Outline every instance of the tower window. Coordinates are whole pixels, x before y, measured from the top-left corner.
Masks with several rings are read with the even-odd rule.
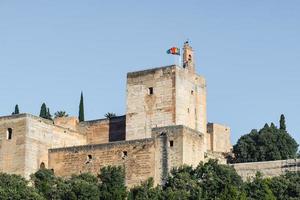
[[[172,139],[170,142],[169,140],[170,147],[173,147],[174,145],[174,141]]]
[[[88,155],[87,158],[86,162],[84,163],[87,164],[88,164],[92,162],[92,155]]]
[[[7,139],[9,140],[13,139],[12,138],[13,131],[12,128],[8,128],[7,131]]]
[[[128,152],[127,151],[123,151],[122,154],[122,159],[123,159],[127,158],[128,154]]]
[[[191,95],[194,95],[194,91],[192,89],[191,91]]]
[[[149,87],[148,90],[148,95],[152,95],[154,92],[153,87]]]
[[[192,60],[192,56],[190,54],[188,57],[189,62],[190,61]]]

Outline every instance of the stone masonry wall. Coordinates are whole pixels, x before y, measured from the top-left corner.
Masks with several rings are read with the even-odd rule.
[[[227,126],[222,125],[214,123],[208,123],[207,127],[208,137],[209,140],[207,144],[208,150],[216,152],[230,152],[232,147],[230,140],[230,128]]]
[[[33,173],[37,171],[43,162],[47,168],[48,162],[48,149],[53,148],[85,144],[86,140],[84,136],[72,130],[54,125],[52,121],[47,120],[27,114],[22,114],[5,117],[0,117],[0,169],[1,172],[19,174],[27,178]],[[7,129],[12,128],[12,139],[7,139]]]
[[[240,176],[245,180],[250,179],[248,178],[253,178],[258,171],[262,173],[265,177],[272,177],[281,175],[289,171],[300,171],[300,159],[292,159],[288,160],[284,160],[272,161],[262,162],[242,163],[234,164],[232,165]]]
[[[176,125],[183,125],[187,127],[191,128],[202,133],[206,133],[207,116],[206,109],[206,83],[204,78],[195,74],[190,73],[188,70],[178,67],[176,69]]]
[[[24,165],[25,161],[25,136],[27,128],[26,122],[26,118],[24,118],[24,115],[19,115],[15,116],[0,117],[0,172],[5,172],[11,174],[15,174],[24,175],[25,167]],[[12,139],[10,140],[7,139],[7,134],[8,128],[12,128]]]
[[[155,152],[155,161],[156,173],[154,179],[156,183],[160,184],[164,184],[169,173],[172,168],[183,165],[183,126],[169,126],[167,127],[153,128],[152,135],[155,140],[156,147]]]
[[[87,139],[87,144],[99,144],[117,141],[120,141],[125,140],[126,135],[125,130],[126,132],[126,117],[124,116],[119,116],[121,117],[116,117],[109,119],[104,119],[89,121],[82,122],[80,123],[78,128],[80,132],[86,135]]]
[[[177,125],[175,126],[171,126],[156,128],[153,129],[152,135],[155,139],[156,149],[155,160],[156,170],[155,182],[161,184],[165,183],[168,174],[173,167],[178,167],[184,164],[191,165],[195,167],[204,159],[204,150],[205,146],[203,144],[203,134],[181,125]]]
[[[206,151],[206,147],[204,143],[204,134],[194,130],[187,127],[184,127],[183,130],[183,163],[186,164],[191,165],[194,167],[196,167],[200,162],[204,160],[204,152]]]
[[[57,117],[59,118],[54,118],[54,124],[59,126],[62,127],[73,130],[74,131],[78,131],[78,126],[79,122],[78,117]]]
[[[25,144],[26,146],[25,151],[25,155],[26,155],[24,164],[25,166],[25,177],[29,177],[30,174],[36,172],[39,168],[42,161],[48,168],[48,149],[55,148],[73,146],[86,144],[86,137],[79,133],[72,130],[57,126],[53,125],[53,122],[36,117],[27,115],[27,129],[25,139]]]
[[[59,176],[67,177],[73,174],[79,174],[85,172],[89,172],[96,175],[100,172],[100,168],[109,165],[122,166],[125,168],[126,176],[126,184],[130,187],[138,184],[150,177],[154,177],[155,171],[155,145],[153,139],[145,139],[141,140],[137,140],[116,142],[105,144],[98,144],[56,149],[49,149],[49,168],[54,169],[55,174]]]
[[[167,66],[143,71],[128,73],[127,78],[127,92],[126,135],[126,140],[138,139],[151,137],[151,129],[157,127],[162,127],[171,125],[175,125],[175,72],[176,66]],[[153,88],[153,94],[149,94],[149,88]]]

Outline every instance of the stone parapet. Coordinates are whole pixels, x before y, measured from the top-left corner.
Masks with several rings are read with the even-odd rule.
[[[300,171],[300,159],[291,159],[287,160],[268,161],[264,162],[257,162],[243,163],[231,164],[235,169],[240,176],[245,180],[253,178],[257,172],[261,172],[265,177],[272,177],[281,175],[286,173],[287,172],[296,171]]]

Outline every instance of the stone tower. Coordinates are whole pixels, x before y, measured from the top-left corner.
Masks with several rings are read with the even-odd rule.
[[[188,41],[187,40],[184,44],[183,51],[183,68],[185,68],[192,73],[195,73],[195,67],[193,51],[192,47],[190,46]]]
[[[186,42],[183,49],[183,67],[175,65],[161,67],[142,71],[127,73],[127,101],[126,124],[126,140],[132,140],[146,138],[150,138],[152,133],[152,129],[162,127],[178,125],[183,125],[187,127],[200,132],[206,135],[206,126],[207,122],[206,111],[206,85],[204,77],[200,76],[196,74],[192,47]]]

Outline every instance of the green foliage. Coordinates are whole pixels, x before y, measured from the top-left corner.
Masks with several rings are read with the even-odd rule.
[[[40,110],[40,115],[39,116],[43,118],[46,118],[47,116],[47,108],[45,103],[43,103]]]
[[[69,180],[69,181],[71,185],[72,191],[74,193],[77,200],[98,200],[99,198],[99,192],[97,184],[98,184],[98,181],[96,177],[90,174],[80,174],[82,175],[74,176]]]
[[[25,180],[25,179],[18,175],[10,175],[2,173],[0,173],[0,199],[3,200],[43,200],[44,198],[38,194],[38,193],[33,187],[29,187],[28,185],[28,181]]]
[[[48,108],[47,107],[45,103],[43,103],[40,110],[40,115],[38,115],[42,118],[52,120],[52,117],[50,113],[50,109]]]
[[[70,116],[65,112],[67,111],[58,111],[54,113],[54,117],[55,115],[54,119],[55,118],[67,117]]]
[[[218,164],[216,160],[211,160],[205,164],[201,163],[194,169],[190,166],[183,166],[172,170],[170,176],[168,177],[166,185],[163,188],[163,199],[184,199],[188,200],[201,199],[207,200],[214,199],[245,199],[245,194],[242,189],[242,180],[238,175],[233,168],[226,165],[222,165]]]
[[[293,200],[300,199],[300,172],[297,172],[293,173],[289,172],[287,174],[272,178],[270,182],[270,187],[274,194],[278,200]]]
[[[75,176],[75,175],[68,179],[64,180],[55,176],[53,171],[46,169],[42,169],[31,175],[31,179],[33,182],[35,187],[39,192],[39,193],[43,195],[45,199],[52,200],[93,200],[98,200],[99,198],[98,181],[97,177],[90,174],[82,174]]]
[[[115,115],[117,114],[109,112],[105,114],[105,118],[110,119],[117,116]]]
[[[257,172],[256,176],[253,181],[250,182],[250,181],[245,184],[245,190],[247,195],[247,199],[250,200],[276,200],[276,199],[272,191],[269,186],[270,182],[270,179],[263,179],[261,174]]]
[[[49,197],[52,197],[52,195],[54,188],[53,188],[56,184],[57,183],[57,179],[54,174],[53,171],[46,169],[41,169],[35,173],[31,175],[31,179],[33,182],[35,187],[39,192],[41,195],[42,193],[45,198]]]
[[[149,179],[142,183],[141,184],[140,186],[136,186],[130,190],[128,197],[128,200],[159,200],[163,199],[162,189],[159,186],[154,188],[154,183],[153,178],[149,178]]]
[[[81,92],[80,102],[79,107],[79,114],[78,118],[80,122],[83,122],[84,120],[84,103],[83,96],[83,92]]]
[[[236,172],[233,167],[218,164],[216,160],[208,160],[210,161],[204,164],[202,163],[196,168],[196,172],[198,180],[201,179],[201,183],[203,190],[203,194],[202,196],[207,199],[211,199],[221,194],[225,196],[229,193],[234,193],[236,190],[236,198],[240,195],[238,191],[241,189],[242,182],[241,178]]]
[[[243,136],[239,139],[237,143],[233,148],[233,152],[235,155],[235,162],[254,162],[261,161],[280,160],[292,158],[296,157],[298,146],[297,142],[288,134],[286,130],[282,129],[278,129],[273,123],[269,126],[267,123],[260,131],[254,130],[253,129],[250,133]],[[285,125],[285,123],[281,122],[281,126]]]
[[[46,115],[47,118],[46,119],[52,120],[52,116],[50,112],[50,110],[51,109],[47,108],[47,117]]]
[[[15,106],[14,112],[11,114],[14,115],[20,114],[19,109],[19,107],[17,103]]]
[[[280,129],[286,131],[286,125],[285,120],[285,116],[282,114],[280,117]]]
[[[216,160],[211,160],[206,163],[201,163],[195,168],[188,166],[184,166],[173,169],[167,178],[167,183],[163,186],[158,186],[154,187],[154,182],[152,178],[130,189],[128,194],[125,186],[125,175],[124,168],[108,166],[101,169],[100,173],[97,177],[89,173],[85,173],[78,175],[74,175],[70,178],[64,179],[55,176],[52,170],[42,169],[30,176],[34,187],[28,186],[28,182],[20,176],[14,175],[0,174],[0,200],[22,199],[29,200],[108,200],[212,200],[210,199],[220,200],[296,200],[300,199],[300,173],[291,172],[281,176],[273,178],[265,178],[259,173],[251,180],[244,183],[231,166],[218,164]]]
[[[124,168],[120,167],[112,166],[101,168],[99,177],[101,185],[99,185],[100,195],[100,200],[122,200],[126,198],[127,196],[127,192],[125,184],[125,172]]]

